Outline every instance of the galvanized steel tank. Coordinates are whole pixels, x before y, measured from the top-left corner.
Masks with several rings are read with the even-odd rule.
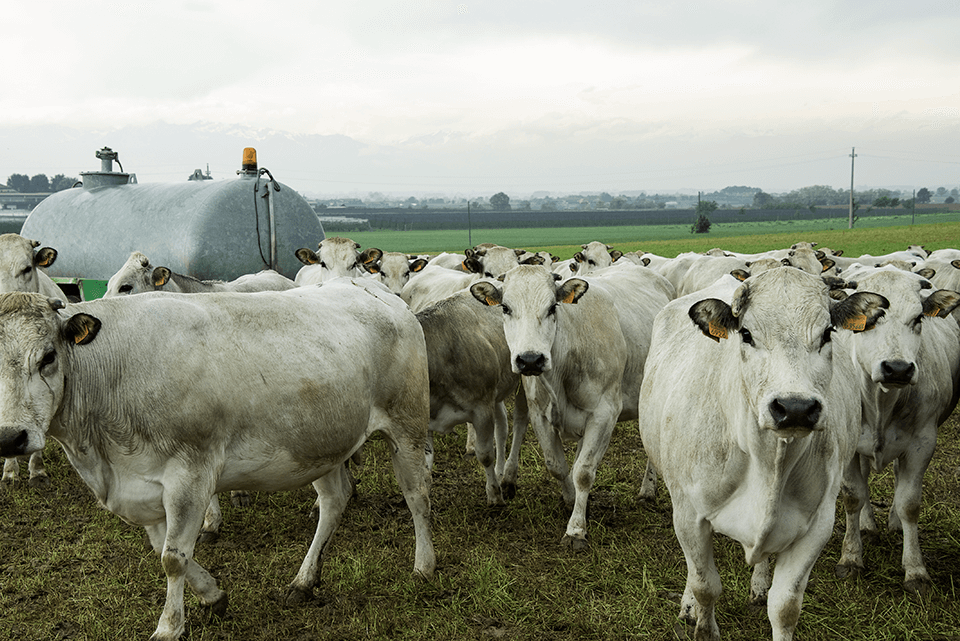
[[[112,161],[119,161],[115,152],[106,147],[96,153],[101,160],[101,172],[80,173],[84,185],[59,192],[43,200],[25,220],[20,234],[59,251],[57,260],[47,271],[50,276],[106,280],[119,270],[133,250],[142,252],[155,264],[200,279],[232,280],[242,275],[272,268],[292,279],[302,266],[294,253],[301,247],[314,247],[324,238],[322,226],[311,206],[296,191],[274,180],[266,169],[257,169],[255,149],[246,149],[238,178],[230,180],[191,180],[180,183],[137,183],[135,174],[112,171]]]

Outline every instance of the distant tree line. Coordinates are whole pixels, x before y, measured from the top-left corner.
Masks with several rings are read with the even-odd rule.
[[[47,192],[51,193],[71,188],[77,182],[77,178],[65,176],[64,174],[58,174],[50,178],[43,174],[38,174],[31,177],[24,174],[12,174],[7,178],[6,186],[20,193],[42,193]]]

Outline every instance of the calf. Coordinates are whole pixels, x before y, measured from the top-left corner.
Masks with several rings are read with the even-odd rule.
[[[320,508],[316,533],[301,567],[286,593],[289,603],[309,597],[319,577],[319,559],[353,490],[343,463],[377,430],[388,438],[398,484],[412,512],[416,539],[414,573],[430,578],[436,567],[429,522],[429,474],[424,455],[429,407],[426,353],[421,325],[401,301],[371,280],[344,280],[324,286],[248,294],[216,293],[200,296],[158,293],[81,303],[64,312],[61,305],[38,294],[0,294],[0,456],[24,455],[42,449],[48,437],[59,441],[76,470],[106,509],[145,529],[167,575],[167,597],[153,641],[177,640],[184,630],[183,592],[186,583],[204,605],[222,613],[227,596],[192,556],[205,509],[216,492],[233,488],[268,491],[291,490],[313,481]]]
[[[863,410],[862,430],[856,452],[844,475],[843,502],[846,512],[846,531],[837,573],[841,577],[858,574],[863,567],[861,529],[871,532],[877,531],[867,483],[870,472],[881,472],[890,462],[896,462],[895,493],[888,521],[889,529],[903,531],[902,561],[905,573],[904,584],[908,591],[924,594],[931,583],[919,545],[918,519],[921,507],[922,478],[934,452],[938,427],[949,417],[957,403],[960,362],[960,327],[949,315],[960,303],[960,292],[942,289],[934,291],[930,282],[918,275],[891,266],[859,271],[856,288],[879,293],[889,300],[890,308],[872,331],[843,337],[851,342]]]
[[[721,587],[713,555],[712,532],[719,532],[743,544],[747,563],[755,566],[752,595],[760,601],[768,590],[767,609],[775,640],[792,639],[811,567],[831,535],[843,468],[853,456],[859,431],[860,407],[853,364],[845,343],[834,339],[834,334],[871,328],[889,303],[879,295],[861,292],[835,303],[821,279],[797,269],[783,267],[767,270],[740,283],[728,276],[713,286],[669,303],[656,319],[639,402],[639,425],[646,454],[664,479],[672,500],[674,529],[687,563],[687,581],[681,604],[681,618],[696,625],[696,639],[720,639],[714,611]],[[770,554],[778,555],[771,585],[767,571]]]
[[[0,293],[17,291],[26,292],[36,292],[52,298],[67,299],[62,291],[42,269],[51,266],[57,258],[57,251],[49,247],[38,248],[40,243],[12,233],[0,235]],[[50,479],[43,464],[42,451],[37,451],[30,455],[28,463],[28,483],[29,487],[44,488],[50,486]],[[0,481],[3,485],[13,485],[19,481],[20,466],[16,456],[4,460],[2,477]]]

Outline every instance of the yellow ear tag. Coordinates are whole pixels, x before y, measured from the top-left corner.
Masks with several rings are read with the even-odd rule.
[[[710,335],[718,339],[728,339],[728,333],[726,328],[715,324],[711,321],[708,325],[708,331]]]
[[[462,271],[467,272],[469,272],[469,269],[466,267],[465,262],[461,262],[461,263],[460,267]]]
[[[75,344],[80,344],[86,339],[90,332],[88,328],[84,326],[83,333],[75,336],[74,339]]]
[[[865,328],[867,319],[866,315],[861,315],[848,318],[842,325],[843,329],[855,331],[863,331]]]
[[[562,300],[562,302],[568,304],[573,303],[576,297],[576,292],[574,291],[570,291]]]
[[[488,295],[485,299],[487,305],[490,306],[496,306],[500,303]]]
[[[937,306],[937,307],[932,308],[926,312],[925,311],[925,316],[934,317],[938,316],[941,312],[941,307]]]

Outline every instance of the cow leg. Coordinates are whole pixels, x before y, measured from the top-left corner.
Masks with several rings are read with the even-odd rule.
[[[465,456],[475,456],[476,440],[477,437],[473,423],[467,422],[466,425],[467,432],[465,448]]]
[[[497,416],[496,403],[492,406],[482,406],[475,408],[472,416],[475,433],[475,453],[478,461],[484,469],[486,480],[486,496],[488,505],[505,505],[496,471],[497,454],[495,441],[497,428],[496,424]]]
[[[4,459],[3,473],[0,482],[5,486],[12,486],[19,482],[19,476],[20,468],[18,459],[14,457]]]
[[[335,469],[314,481],[313,485],[318,496],[317,503],[319,508],[318,523],[313,540],[297,574],[292,583],[287,586],[286,601],[288,605],[294,605],[313,598],[313,587],[318,585],[321,571],[323,554],[337,526],[352,493],[351,485],[344,465],[338,465]]]
[[[205,507],[202,502],[196,500],[197,492],[195,483],[166,489],[164,495],[164,508],[166,512],[166,522],[145,528],[152,545],[160,556],[162,566],[167,578],[167,593],[163,611],[151,641],[173,641],[179,638],[184,629],[184,586],[188,583],[197,596],[202,605],[210,607],[215,614],[222,615],[227,607],[227,594],[218,588],[213,577],[192,558],[197,535],[203,520]]]
[[[791,641],[800,614],[805,590],[813,566],[832,533],[836,504],[835,499],[826,499],[821,503],[814,520],[806,534],[789,548],[778,553],[772,581],[768,595],[767,604],[768,617],[773,629],[773,641]]]
[[[860,518],[864,503],[868,501],[869,493],[859,455],[854,455],[853,459],[848,463],[844,471],[840,494],[846,517],[846,527],[841,549],[841,557],[835,569],[836,576],[842,578],[859,576],[863,569],[863,551],[860,527]]]
[[[494,415],[494,441],[496,449],[496,454],[495,473],[498,479],[502,477],[504,471],[506,456],[506,443],[509,425],[508,420],[508,416],[505,403],[499,402],[495,404]]]
[[[219,530],[222,525],[222,516],[218,494],[214,494],[211,498],[210,502],[205,513],[199,536],[199,542],[208,543],[215,541],[219,535]]]
[[[865,457],[856,457],[860,459],[860,472],[866,486],[866,495],[861,510],[859,528],[861,532],[872,536],[877,534],[878,530],[873,506],[870,500],[868,480],[872,471],[871,462]]]
[[[51,482],[49,477],[44,467],[42,450],[34,452],[30,455],[28,464],[29,474],[29,479],[28,483],[30,487],[37,488],[46,488],[50,486]]]
[[[933,454],[936,441],[936,426],[927,426],[914,435],[914,445],[907,449],[898,460],[894,498],[891,514],[896,514],[903,529],[903,545],[902,562],[905,573],[904,585],[907,591],[923,595],[927,592],[932,582],[924,563],[919,543],[919,534],[918,521],[921,509],[922,495],[922,480]]]
[[[414,576],[432,580],[436,566],[436,558],[432,541],[431,512],[429,493],[431,482],[431,477],[423,456],[424,448],[423,442],[416,439],[403,436],[400,440],[391,436],[392,446],[391,451],[395,476],[413,517],[416,542],[414,568]],[[403,431],[398,432],[403,435]]]
[[[770,557],[768,557],[755,565],[752,573],[749,600],[750,605],[764,605],[767,601],[767,597],[771,584]]]
[[[231,504],[235,507],[248,507],[251,505],[252,501],[250,493],[244,490],[234,490],[230,492],[231,500]]]
[[[572,476],[576,493],[575,503],[562,544],[571,546],[576,550],[586,549],[589,545],[586,538],[587,510],[590,491],[595,480],[597,468],[608,447],[615,424],[615,417],[602,418],[598,421],[594,417],[589,421],[578,447],[577,455],[572,468]]]
[[[519,459],[523,441],[528,426],[529,412],[525,395],[521,385],[517,394],[514,407],[511,449],[506,461],[501,479],[501,490],[504,498],[509,500],[514,498],[516,494],[516,486],[518,475]]]
[[[700,641],[719,641],[720,637],[715,617],[715,604],[721,592],[721,580],[715,564],[712,537],[712,528],[709,522],[695,514],[685,503],[682,497],[676,497],[673,513],[674,530],[683,551],[687,566],[687,576],[685,588],[681,601],[680,619],[696,625],[694,638]]]
[[[648,458],[646,465],[639,496],[643,500],[654,500],[656,497],[658,477],[657,471],[650,460]]]

